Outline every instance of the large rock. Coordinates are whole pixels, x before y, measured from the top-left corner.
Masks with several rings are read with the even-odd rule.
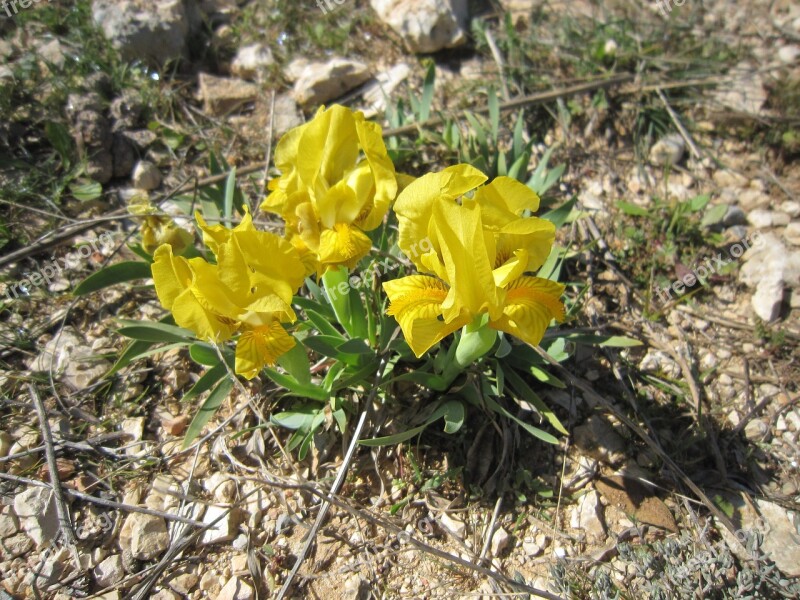
[[[431,53],[446,48],[456,47],[465,43],[468,18],[467,0],[370,0],[371,5],[381,19],[401,36],[411,51],[418,53]]]
[[[762,535],[760,550],[788,577],[800,577],[800,535],[797,524],[800,523],[800,513],[788,510],[779,505],[760,499],[755,499],[755,504],[760,514],[753,510],[751,502],[745,502],[741,495],[728,498],[735,510],[732,520],[737,529],[736,537],[724,527],[719,527],[722,536],[733,552],[744,562],[752,558],[746,546],[750,538],[756,531]]]
[[[166,61],[181,58],[186,53],[186,43],[196,17],[197,9],[194,0],[94,0],[92,7],[93,20],[102,30],[105,36],[120,53],[123,59],[127,61],[139,60],[152,64],[162,64]]]
[[[272,52],[270,48],[262,44],[252,44],[243,47],[238,50],[236,56],[231,64],[231,74],[242,79],[255,79],[260,74],[266,72],[268,68],[274,64],[275,60]]]
[[[213,116],[222,116],[235,110],[244,104],[256,101],[259,91],[259,87],[252,83],[233,78],[216,77],[205,73],[199,73],[199,96],[203,100],[205,112]]]
[[[370,77],[369,67],[363,62],[338,57],[334,57],[326,62],[311,62],[304,59],[298,59],[289,64],[286,75],[295,80],[293,95],[296,101],[303,106],[311,106],[323,104],[339,97],[367,81]]]

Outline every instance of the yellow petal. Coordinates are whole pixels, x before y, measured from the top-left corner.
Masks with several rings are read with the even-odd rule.
[[[493,275],[496,287],[504,288],[511,282],[517,279],[525,272],[529,257],[526,250],[525,249],[515,250],[513,256],[499,267],[494,269]]]
[[[497,252],[496,261],[503,262],[513,255],[516,250],[523,249],[528,253],[528,261],[524,271],[537,271],[547,259],[552,248],[555,237],[555,225],[549,221],[535,217],[526,218],[516,218],[508,223],[496,234]]]
[[[359,260],[369,252],[372,246],[371,240],[361,231],[356,227],[343,223],[337,223],[333,229],[327,229],[323,231],[320,238],[319,255],[320,263],[324,266],[333,266],[344,265],[351,269],[355,267]]]
[[[470,165],[456,165],[437,173],[430,173],[413,181],[404,189],[395,202],[394,209],[398,217],[399,227],[398,245],[419,270],[430,272],[430,267],[426,266],[421,255],[415,248],[423,239],[432,241],[431,223],[433,216],[433,207],[438,201],[453,200],[473,189],[487,180],[485,175]]]
[[[363,231],[370,231],[378,227],[382,222],[391,202],[396,198],[398,186],[394,165],[389,156],[383,138],[381,128],[378,124],[366,121],[362,113],[356,113],[355,121],[359,143],[364,154],[371,173],[372,184],[370,192],[371,200],[371,207],[365,216],[357,223]],[[364,178],[359,181],[363,184]]]
[[[502,317],[496,320],[490,321],[490,326],[501,331],[511,334],[532,345],[538,345],[541,341],[548,326],[552,319],[563,322],[564,316],[564,307],[560,299],[564,289],[564,285],[548,280],[535,277],[524,276],[511,283],[507,289],[506,303]]]
[[[447,287],[437,279],[428,276],[414,275],[382,283],[390,302],[387,313],[396,318],[410,347],[417,357],[421,357],[433,345],[471,321],[468,315],[459,316],[448,324],[442,318],[442,304],[448,293]]]
[[[492,182],[481,188],[476,194],[476,200],[487,208],[500,208],[511,213],[516,216],[521,216],[526,209],[532,213],[538,210],[540,202],[539,196],[526,185],[510,177],[502,176],[495,178]],[[487,222],[491,219],[484,218]]]
[[[181,257],[175,257],[171,246],[166,244],[156,249],[153,256],[154,260],[151,267],[157,295],[161,303],[166,309],[171,310],[175,299],[192,285],[193,273],[187,260]]]
[[[485,236],[481,222],[480,208],[473,202],[465,201],[461,206],[452,201],[439,201],[434,204],[433,219],[435,226],[435,234],[434,245],[438,245],[447,274],[450,291],[443,305],[444,318],[448,322],[465,311],[473,316],[488,311],[491,318],[498,318],[502,310],[498,289],[495,284],[492,271],[494,254],[489,245],[494,243],[491,236]]]
[[[235,372],[249,379],[255,377],[264,366],[274,365],[279,357],[295,346],[295,339],[287,333],[278,321],[274,321],[270,324],[243,331],[237,343],[235,361]]]

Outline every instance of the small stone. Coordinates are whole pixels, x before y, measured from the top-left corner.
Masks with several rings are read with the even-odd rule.
[[[190,419],[189,415],[181,415],[171,418],[166,418],[161,420],[161,424],[166,433],[172,436],[181,436],[185,431],[188,426]]]
[[[768,441],[768,436],[770,432],[770,429],[767,423],[757,419],[753,419],[748,422],[744,429],[745,438],[753,442],[763,442]]]
[[[650,162],[655,165],[659,166],[674,165],[679,163],[683,157],[685,150],[685,142],[680,135],[675,134],[666,136],[653,145],[650,151]]]
[[[584,530],[589,535],[600,537],[605,536],[605,525],[603,522],[603,508],[600,502],[599,494],[594,490],[585,494],[579,499],[578,504],[573,510],[571,518],[571,528]]]
[[[251,600],[255,597],[253,588],[248,584],[238,577],[232,577],[222,589],[217,597],[217,600]]]
[[[748,216],[748,220],[750,224],[758,229],[766,229],[771,227],[774,225],[773,220],[774,213],[775,212],[763,209],[757,209],[750,211]]]
[[[785,229],[783,233],[786,240],[791,244],[796,246],[800,246],[800,222],[791,222]]]
[[[20,526],[19,520],[16,514],[15,514],[13,506],[5,506],[0,513],[0,538],[4,538],[12,536],[18,533]]]
[[[526,539],[522,545],[523,551],[530,557],[534,557],[538,556],[543,552],[543,548],[534,541]]]
[[[800,217],[800,202],[796,201],[788,200],[782,203],[779,208],[783,212],[787,214],[792,218],[796,218]]]
[[[260,88],[256,85],[239,79],[217,77],[204,73],[199,74],[199,97],[203,100],[205,112],[213,116],[223,116],[236,110],[244,105],[255,101],[258,96]]]
[[[202,542],[205,545],[230,541],[236,537],[237,529],[237,525],[235,521],[235,511],[232,509],[214,506],[213,505],[208,507],[203,518],[204,524],[210,524],[219,519],[216,524],[212,526],[203,533]]]
[[[125,549],[126,544],[134,559],[141,560],[150,560],[159,556],[169,547],[170,540],[165,520],[157,516],[140,513],[131,513],[124,521],[120,535],[120,546]]]
[[[746,186],[747,182],[747,178],[731,170],[719,170],[714,172],[713,179],[716,185],[722,188],[742,188]]]
[[[783,300],[784,288],[784,282],[779,276],[773,276],[761,280],[758,284],[756,290],[751,299],[751,304],[756,314],[764,321],[769,322],[778,318]]]
[[[252,44],[239,49],[231,65],[231,73],[235,76],[244,79],[255,79],[259,74],[264,72],[276,62],[270,48],[262,44]]]
[[[226,504],[230,503],[234,500],[236,492],[236,483],[229,477],[222,473],[217,472],[213,474],[204,481],[203,486],[205,490],[213,495],[215,500],[219,503]]]
[[[33,550],[35,545],[33,540],[29,536],[24,533],[20,533],[4,539],[0,542],[5,552],[5,554],[11,557],[16,557],[26,555]]]
[[[115,554],[106,558],[94,568],[94,574],[97,584],[102,588],[110,587],[123,579],[125,575],[122,558],[119,554]]]
[[[507,548],[511,540],[511,537],[503,527],[498,527],[492,536],[490,545],[492,556],[497,557]]]
[[[0,431],[0,457],[5,457],[10,454],[10,450],[13,443],[13,440],[7,431]]]
[[[304,61],[289,70],[297,75],[293,90],[293,97],[301,106],[310,106],[319,105],[335,99],[364,83],[371,77],[368,66],[362,62],[339,57],[335,57],[325,62],[312,62]]]
[[[793,45],[787,45],[781,47],[778,51],[778,60],[785,64],[789,65],[795,63],[800,55],[800,47]]]
[[[210,596],[214,596],[219,593],[220,587],[221,587],[219,583],[218,578],[212,571],[206,571],[201,578],[199,584],[200,591],[206,592]]]
[[[24,530],[37,546],[42,546],[55,539],[59,534],[59,523],[54,499],[52,497],[52,491],[42,487],[32,487],[17,495],[14,499],[14,511],[19,519],[21,525]]]
[[[746,225],[748,221],[746,215],[742,209],[737,206],[729,206],[723,219],[722,223],[724,227],[732,227],[738,225]]]
[[[169,580],[168,584],[175,591],[185,596],[190,594],[190,592],[198,585],[200,577],[193,573],[185,573],[176,576]]]
[[[457,537],[463,539],[466,533],[466,523],[451,516],[446,512],[441,514],[441,516],[439,520],[442,526]]]
[[[181,600],[181,598],[178,594],[171,590],[163,589],[150,596],[150,600]]]
[[[139,161],[133,170],[132,179],[133,186],[138,189],[149,191],[156,189],[161,185],[162,178],[159,170],[154,164],[148,161]]]

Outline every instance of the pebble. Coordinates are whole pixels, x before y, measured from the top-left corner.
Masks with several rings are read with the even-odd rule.
[[[148,161],[139,161],[134,168],[132,176],[132,183],[135,188],[148,191],[156,189],[161,185],[162,177],[160,172],[156,165]]]
[[[509,545],[511,541],[511,537],[507,531],[502,527],[498,527],[492,536],[490,547],[491,545],[491,555],[496,557],[503,553],[504,551]]]
[[[753,442],[764,442],[768,440],[770,429],[767,423],[758,419],[753,419],[748,422],[744,429],[744,434],[747,439]]]
[[[95,579],[97,583],[101,588],[110,587],[123,579],[125,575],[122,558],[120,554],[115,554],[106,558],[95,567],[94,572]]]
[[[466,533],[466,524],[462,521],[455,518],[446,513],[443,512],[439,520],[441,525],[462,540]]]

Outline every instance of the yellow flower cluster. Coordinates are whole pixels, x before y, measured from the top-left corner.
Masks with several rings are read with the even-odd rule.
[[[275,153],[275,163],[282,175],[269,183],[270,193],[261,206],[263,210],[279,214],[285,222],[285,235],[299,251],[308,275],[344,265],[351,270],[371,250],[371,242],[364,232],[373,230],[382,223],[388,209],[397,192],[397,183],[394,166],[387,153],[379,125],[366,121],[362,112],[353,112],[343,106],[335,105],[327,109],[320,108],[313,120],[287,133],[278,143]]]
[[[283,325],[297,320],[290,303],[306,276],[341,268],[353,269],[373,247],[366,233],[380,226],[398,191],[398,177],[384,145],[380,127],[365,120],[363,114],[338,105],[319,110],[313,120],[287,133],[276,147],[275,162],[282,175],[269,183],[270,192],[260,208],[281,216],[285,224],[284,237],[255,230],[249,212],[238,227],[210,226],[197,214],[204,241],[217,259],[214,265],[201,258],[183,259],[164,236],[152,238],[164,242],[155,251],[152,271],[159,300],[173,313],[177,324],[195,332],[200,338],[221,343],[238,335],[235,371],[249,379],[296,344]],[[503,176],[486,185],[487,177],[469,165],[459,165],[416,179],[401,192],[394,205],[399,222],[399,245],[421,273],[382,284],[391,302],[387,313],[395,316],[412,350],[418,357],[448,335],[487,313],[489,327],[512,334],[531,344],[538,344],[552,318],[563,319],[562,284],[525,274],[539,269],[549,255],[556,228],[549,222],[529,215],[538,209],[539,197],[523,184]]]
[[[425,175],[408,186],[399,196],[394,207],[400,224],[399,245],[423,275],[413,275],[382,284],[391,302],[388,313],[395,316],[412,350],[419,357],[440,340],[473,321],[477,316],[488,313],[490,327],[509,333],[533,345],[539,344],[551,319],[563,320],[564,308],[559,299],[565,286],[552,281],[523,274],[540,268],[547,258],[554,240],[555,226],[548,221],[524,214],[538,210],[539,197],[526,186],[509,177],[499,177],[486,186],[486,175],[469,165],[456,165],[441,172]],[[414,251],[419,240],[428,239],[429,251],[422,253]]]

